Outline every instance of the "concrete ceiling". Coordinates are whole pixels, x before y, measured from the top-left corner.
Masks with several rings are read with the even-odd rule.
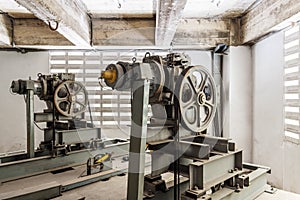
[[[191,46],[204,49],[213,48],[218,44],[236,45],[251,44],[272,32],[280,24],[300,13],[300,1],[287,0],[170,0],[0,0],[0,48],[38,46],[53,47],[72,47],[89,48],[103,46],[151,46],[167,47],[171,45],[178,46]]]
[[[156,12],[157,0],[82,0],[85,4],[89,13],[95,18],[109,17],[114,16],[135,16],[140,17],[153,16]],[[243,14],[248,8],[259,0],[193,0],[187,0],[185,8],[183,12],[183,18],[197,18],[224,17],[235,17]],[[3,12],[7,12],[13,16],[22,18],[23,17],[30,16],[30,12],[20,5],[13,0],[0,0],[0,8]]]
[[[186,6],[184,10],[183,17],[186,18],[209,18],[218,16],[223,17],[235,17],[241,15],[253,4],[259,2],[256,0],[188,0]]]
[[[0,8],[3,12],[12,13],[31,13],[28,10],[21,6],[13,0],[0,0]]]

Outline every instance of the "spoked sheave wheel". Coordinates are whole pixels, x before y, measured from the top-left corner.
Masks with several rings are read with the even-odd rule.
[[[186,128],[191,131],[197,132],[201,132],[207,129],[215,114],[216,110],[216,91],[215,84],[212,77],[209,73],[204,67],[200,66],[192,66],[183,70],[176,83],[175,92],[176,97],[177,95],[181,116],[181,124]]]
[[[56,108],[62,115],[70,117],[74,117],[80,114],[85,111],[88,101],[88,97],[87,92],[85,88],[80,82],[70,81],[65,81],[59,85],[55,91],[54,98],[54,103]]]

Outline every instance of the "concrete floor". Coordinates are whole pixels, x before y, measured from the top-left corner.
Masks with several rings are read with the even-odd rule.
[[[122,176],[118,176],[112,177],[108,180],[104,181],[101,181],[62,193],[62,196],[53,198],[53,200],[100,200],[125,200],[127,191],[127,174]],[[45,184],[51,182],[62,183],[75,177],[80,175],[84,171],[84,167],[77,167],[72,170],[58,174],[47,173],[40,175],[14,181],[5,183],[0,187],[0,193],[10,192],[12,188],[21,190],[22,188],[26,188]],[[264,193],[255,200],[300,200],[300,195],[280,190],[277,190],[274,194]]]
[[[83,199],[90,200],[121,200],[126,199],[127,187],[127,174],[122,176],[118,176],[112,177],[106,181],[101,181],[78,188],[62,193],[62,196],[54,198],[53,200],[79,200]],[[70,180],[73,180],[79,177],[80,175],[85,174],[85,166],[78,166],[80,167],[75,167],[71,170],[56,174],[51,173],[47,173],[39,175],[13,181],[4,183],[0,187],[0,196],[6,193],[10,193],[14,190],[18,190],[20,191],[26,188],[29,188],[41,186],[51,183],[62,184]],[[276,190],[275,194],[264,193],[255,200],[300,200],[300,195],[280,190]],[[121,159],[114,159],[113,166],[118,166],[119,169],[126,168],[128,163],[129,162],[125,162]],[[146,167],[146,174],[150,172],[150,167]]]
[[[63,196],[52,199],[55,200],[62,200],[77,199],[84,198],[87,200],[125,200],[126,198],[127,182],[126,184],[127,179],[127,175],[121,177],[119,176],[113,177],[106,181],[102,181],[86,186],[73,190],[63,193]],[[281,190],[277,190],[274,194],[264,193],[254,200],[300,200],[300,195]]]
[[[127,175],[125,176],[118,176],[110,178],[108,181],[102,181],[82,187],[69,191],[63,193],[63,196],[52,199],[54,200],[67,200],[71,199],[73,200],[83,198],[85,197],[86,200],[121,200],[126,199],[127,187]]]
[[[126,184],[127,179],[127,175],[122,177],[118,176],[110,178],[108,181],[102,181],[86,186],[70,191],[63,193],[63,196],[52,199],[55,200],[68,200],[72,199],[73,200],[77,199],[94,200],[125,200],[126,198],[127,182]],[[300,200],[300,195],[281,190],[277,190],[274,194],[264,193],[254,200]]]
[[[73,190],[63,193],[63,196],[52,199],[54,200],[67,200],[71,199],[74,200],[76,199],[95,200],[101,199],[106,200],[126,200],[127,180],[127,175],[121,177],[119,176],[113,177],[106,181],[102,181],[86,186]],[[300,200],[300,195],[294,193],[288,192],[281,190],[277,190],[274,194],[264,193],[254,200]]]
[[[76,179],[81,176],[86,174],[86,165],[82,165],[82,166],[73,167],[68,170],[61,173],[57,173],[55,174],[50,172],[38,175],[7,182],[2,183],[0,187],[0,194],[10,192],[13,190],[20,190],[26,188],[33,187],[49,183],[55,183],[62,184],[68,181]],[[119,158],[114,158],[113,163],[113,165],[112,163],[114,169],[123,169],[128,168],[128,162],[124,162],[121,157],[117,157]]]
[[[67,182],[73,180],[77,180],[81,175],[86,176],[86,165],[79,166],[70,168],[70,170],[59,173],[53,174],[51,172],[16,180],[7,182],[0,184],[0,199],[10,196],[13,194],[19,194],[29,190],[33,190],[33,191],[37,188],[42,188],[51,185],[63,185]],[[127,175],[123,174],[123,176],[116,176],[111,178],[107,181],[101,181],[85,186],[71,190],[72,191],[62,192],[63,196],[54,199],[70,199],[74,200],[79,199],[86,197],[85,199],[109,199],[115,200],[126,199]],[[122,157],[115,157],[112,162],[113,169],[120,170],[128,168],[128,161],[124,161]],[[150,155],[146,155],[146,165],[149,166],[150,164]],[[150,167],[146,167],[145,173],[150,173]]]
[[[300,195],[298,194],[293,193],[281,190],[277,190],[274,194],[264,193],[254,200],[300,200]]]

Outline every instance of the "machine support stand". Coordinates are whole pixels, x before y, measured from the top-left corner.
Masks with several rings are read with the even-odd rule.
[[[128,180],[127,195],[127,200],[143,200],[144,184],[144,177],[145,155],[147,130],[148,107],[150,81],[146,79],[142,80],[138,80],[133,82],[133,87],[132,89],[133,93],[132,104],[131,133],[130,137],[129,158]]]
[[[175,114],[175,118],[176,124],[174,128],[173,127],[174,141],[175,146],[174,163],[174,200],[179,200],[180,198],[180,185],[179,187],[180,182],[179,165],[179,143],[180,139],[179,132],[179,119],[180,113],[179,106],[179,102],[177,97],[176,96],[174,100],[174,104],[175,110],[174,108]]]
[[[26,100],[26,106],[27,124],[27,157],[29,158],[33,158],[34,156],[34,91],[30,89],[28,91],[27,89]]]

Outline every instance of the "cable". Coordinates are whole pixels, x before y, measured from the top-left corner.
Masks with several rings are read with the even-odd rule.
[[[85,170],[77,177],[79,178],[83,177],[81,176],[88,170]]]
[[[35,121],[33,122],[35,125],[39,130],[44,131],[44,129],[39,126],[38,125]]]
[[[27,96],[25,94],[23,96],[25,104],[27,101]]]
[[[95,128],[94,124],[91,112],[91,109],[89,99],[88,101],[88,108],[91,122],[93,128],[94,126]]]

